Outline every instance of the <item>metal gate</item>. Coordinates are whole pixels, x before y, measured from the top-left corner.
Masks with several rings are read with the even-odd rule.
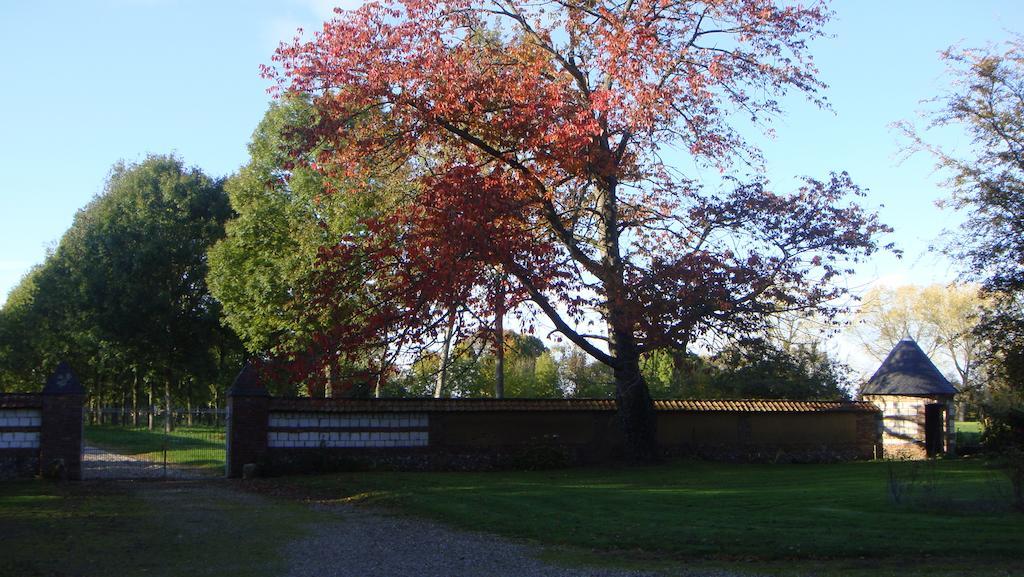
[[[159,409],[135,410],[116,408],[86,411],[84,438],[83,479],[199,479],[223,476],[225,463],[225,435],[226,413],[223,409],[174,409],[169,412]]]

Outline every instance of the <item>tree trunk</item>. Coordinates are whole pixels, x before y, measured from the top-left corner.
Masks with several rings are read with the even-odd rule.
[[[147,420],[147,427],[151,432],[154,428],[154,414],[156,409],[155,402],[155,384],[152,380],[149,382],[148,393],[148,408],[149,408]]]
[[[168,368],[166,371],[164,383],[164,409],[165,413],[164,418],[164,432],[167,433],[171,432],[173,428],[172,419],[171,393],[172,387],[172,381],[174,377],[172,368]]]
[[[138,371],[138,367],[133,367],[133,374],[132,388],[131,401],[132,427],[138,428],[138,392],[140,381]]]
[[[615,380],[619,422],[624,438],[625,457],[629,461],[640,463],[657,462],[660,458],[656,437],[656,415],[647,385],[640,370],[639,355],[632,332],[616,331],[610,342],[616,365],[613,369]]]
[[[672,384],[678,392],[679,397],[684,398],[689,398],[694,396],[697,391],[688,390],[686,386],[687,379],[694,375],[694,367],[688,358],[685,350],[674,350],[671,352],[672,366],[672,372],[671,374]]]
[[[660,457],[656,439],[656,416],[650,395],[639,366],[639,351],[634,332],[635,324],[624,309],[629,296],[625,288],[625,269],[620,252],[617,195],[617,179],[613,176],[603,176],[598,182],[600,220],[599,224],[601,243],[601,263],[604,270],[603,281],[610,353],[613,359],[619,423],[624,437],[625,458],[629,461],[639,463],[656,462]],[[609,145],[605,139],[601,144],[607,150]]]
[[[447,372],[450,354],[451,342],[453,336],[455,319],[455,306],[448,310],[448,319],[445,333],[439,370],[437,376],[434,393],[434,398],[441,398],[447,378]]]
[[[338,395],[340,391],[338,389],[338,371],[335,363],[331,362],[326,368],[326,384],[323,396],[332,398]]]
[[[326,378],[323,378],[323,380],[315,379],[308,381],[306,387],[306,391],[310,398],[325,398],[326,392]]]
[[[379,370],[377,372],[374,389],[374,398],[380,398],[382,394],[382,389],[389,365],[387,349],[385,348],[381,355],[381,361]]]
[[[496,292],[495,305],[495,345],[496,363],[495,386],[495,398],[504,399],[505,369],[504,334],[503,319],[505,312],[505,302],[504,277],[498,279],[498,287]]]
[[[93,379],[95,394],[93,408],[94,413],[93,422],[98,425],[103,425],[103,418],[102,406],[103,404],[103,386],[102,381],[99,375],[99,370],[94,367],[93,374]]]

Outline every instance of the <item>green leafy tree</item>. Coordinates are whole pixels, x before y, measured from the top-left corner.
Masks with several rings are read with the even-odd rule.
[[[559,364],[559,373],[563,389],[568,397],[579,398],[613,398],[615,393],[614,373],[605,365],[591,359],[589,355],[575,347],[570,347],[562,353]]]
[[[960,419],[969,414],[976,414],[978,403],[985,398],[983,371],[985,337],[975,330],[989,303],[975,285],[960,284],[944,285],[934,284],[926,286],[875,287],[865,295],[850,331],[861,343],[865,350],[881,363],[898,341],[908,336],[912,337],[957,385],[959,391],[957,412]]]
[[[535,336],[509,332],[504,337],[505,361],[505,393],[507,397],[528,398],[557,398],[563,396],[557,377],[557,368],[547,348],[541,340]],[[489,354],[481,358],[485,375],[496,375],[495,355]],[[547,366],[543,367],[545,372],[540,371],[542,357]]]
[[[24,279],[0,314],[0,347],[4,347],[3,366],[35,381],[60,360],[68,360],[89,388],[92,406],[136,404],[146,388],[152,402],[162,388],[163,404],[211,403],[227,385],[241,362],[241,348],[234,334],[219,324],[219,306],[206,289],[206,249],[223,235],[223,224],[231,212],[220,182],[170,156],[152,156],[139,163],[114,165],[104,191],[77,213],[73,223],[45,262]],[[11,345],[21,340],[21,348]]]
[[[37,265],[31,269],[11,291],[0,313],[0,392],[37,392],[45,379],[46,361],[42,352],[45,348],[42,344],[45,333],[39,324],[45,321],[33,305],[36,281],[43,267]]]
[[[504,335],[505,396],[515,398],[558,398],[564,396],[559,379],[559,366],[543,342],[536,337],[507,331]],[[449,356],[445,380],[440,396],[463,397],[495,397],[495,383],[497,372],[497,358],[488,334],[484,333],[474,338],[465,338],[455,343]],[[436,392],[437,375],[440,371],[442,355],[435,351],[429,351],[421,355],[404,374],[403,389],[415,396],[429,396]]]
[[[923,130],[906,121],[900,125],[911,142],[911,151],[923,150],[933,155],[940,170],[947,174],[952,206],[967,216],[959,233],[953,235],[946,252],[967,267],[966,276],[981,283],[984,294],[993,300],[979,323],[978,332],[988,346],[988,374],[992,396],[987,412],[992,430],[1000,430],[1002,450],[1024,455],[1024,364],[1019,360],[1024,359],[1024,38],[1018,36],[1002,45],[975,49],[950,48],[941,55],[948,65],[949,90],[932,101],[934,107],[926,113],[930,122]],[[955,151],[931,143],[927,130],[934,128],[959,128],[967,137]],[[1018,505],[1024,508],[1024,458],[1018,458],[1010,476],[1015,480]]]
[[[128,350],[150,360],[162,375],[165,404],[170,405],[180,383],[190,375],[212,371],[210,350],[226,341],[230,342],[219,323],[220,306],[206,287],[207,249],[224,234],[224,223],[232,213],[221,182],[210,178],[197,169],[185,167],[181,160],[170,156],[152,156],[138,164],[115,166],[105,193],[97,201],[100,211],[97,226],[89,230],[84,243],[92,264],[83,276],[83,283],[91,293],[98,323],[102,331]]]
[[[332,194],[352,183],[327,179],[307,164],[296,163],[292,155],[300,147],[299,130],[317,123],[316,113],[306,96],[290,95],[272,104],[253,134],[249,145],[250,161],[224,185],[235,215],[226,225],[226,235],[209,250],[209,282],[211,293],[222,303],[225,323],[233,329],[251,354],[284,357],[301,362],[332,353],[330,338],[313,339],[313,335],[323,335],[331,322],[331,314],[347,314],[362,297],[351,293],[334,295],[329,314],[311,306],[311,288],[325,272],[319,269],[321,249],[338,245],[346,234],[367,234],[360,219],[368,219],[388,203],[397,201],[402,184],[401,174],[374,175],[372,192],[357,196]],[[313,378],[311,394],[322,395],[327,382],[338,388],[340,375],[330,374],[321,381]],[[387,369],[388,361],[375,360],[379,369]],[[365,372],[365,366],[349,366],[347,370]],[[358,277],[358,266],[347,272]]]
[[[109,350],[96,323],[95,308],[89,306],[90,293],[78,284],[88,260],[83,257],[82,245],[86,230],[95,220],[97,209],[88,207],[77,213],[72,226],[53,250],[49,252],[44,263],[33,268],[11,293],[0,315],[0,343],[4,353],[0,359],[11,386],[26,391],[38,391],[50,371],[61,361],[68,361],[90,386],[94,400],[101,396],[94,393],[104,390],[105,368],[110,366]]]
[[[295,98],[273,104],[253,134],[249,147],[251,161],[228,180],[225,187],[236,216],[226,224],[226,235],[209,250],[210,268],[208,278],[212,294],[223,304],[225,322],[233,328],[250,352],[258,353],[279,347],[287,350],[305,342],[309,332],[304,314],[293,299],[312,278],[319,248],[337,240],[330,230],[332,207],[319,202],[324,196],[324,182],[314,171],[300,167],[289,170],[289,127],[311,123],[313,113],[303,100]]]
[[[786,350],[765,340],[750,340],[736,343],[726,348],[711,360],[717,368],[709,388],[713,395],[724,398],[750,398],[820,400],[849,399],[851,386],[848,375],[848,368],[832,359],[815,344],[799,345]]]
[[[564,391],[560,385],[557,360],[556,361],[550,350],[546,350],[537,357],[535,367],[535,376],[538,388],[542,391],[549,392],[551,397],[559,397],[564,396]]]
[[[674,350],[663,349],[644,354],[641,359],[641,367],[654,398],[696,398],[714,396],[711,390],[712,370],[704,359],[694,353],[684,353]]]

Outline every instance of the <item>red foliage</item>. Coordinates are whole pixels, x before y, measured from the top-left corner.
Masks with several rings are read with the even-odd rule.
[[[742,333],[756,329],[771,314],[783,309],[830,308],[829,301],[843,292],[831,282],[852,261],[876,251],[875,235],[888,229],[843,197],[859,192],[844,174],[825,182],[811,181],[793,196],[771,193],[762,182],[738,184],[726,195],[706,192],[660,160],[669,146],[686,151],[694,161],[727,171],[737,159],[757,163],[758,155],[733,126],[737,111],[761,124],[779,112],[778,97],[792,89],[819,103],[820,84],[804,43],[818,34],[829,13],[820,3],[805,8],[768,0],[705,1],[631,0],[627,2],[406,0],[367,4],[328,23],[312,38],[282,45],[265,73],[282,89],[314,93],[321,121],[305,135],[319,170],[355,179],[367,178],[369,167],[400,166],[412,176],[407,196],[365,224],[366,232],[322,251],[323,279],[316,305],[336,309],[339,294],[366,294],[362,307],[337,313],[336,328],[323,345],[344,352],[429,342],[443,330],[443,314],[458,305],[466,323],[486,324],[497,273],[509,275],[508,303],[531,302],[565,336],[614,369],[620,384],[636,381],[636,355],[654,347],[683,347],[701,335]],[[602,335],[586,335],[578,327],[597,316],[608,326]]]

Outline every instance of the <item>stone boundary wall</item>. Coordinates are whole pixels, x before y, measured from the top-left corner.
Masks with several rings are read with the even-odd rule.
[[[48,381],[41,394],[0,394],[0,480],[44,475],[59,478],[77,480],[81,478],[81,467],[84,391],[66,364],[62,363]]]
[[[271,398],[246,368],[228,394],[227,476],[240,477],[248,464],[263,474],[360,469],[426,470],[462,470],[542,468],[607,462],[623,456],[614,402],[609,400],[383,399],[379,400]],[[687,400],[655,402],[659,444],[668,457],[689,455],[719,460],[788,462],[814,462],[876,458],[881,456],[881,414],[873,404],[860,402],[832,402]]]

